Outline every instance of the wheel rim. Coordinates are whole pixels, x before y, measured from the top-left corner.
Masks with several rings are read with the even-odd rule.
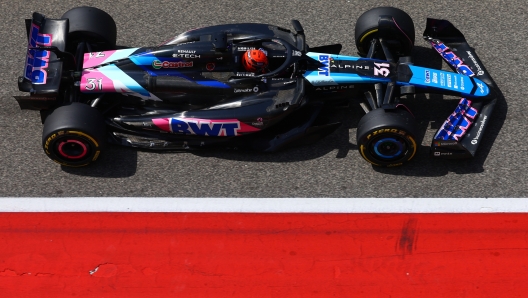
[[[394,160],[402,157],[406,150],[406,144],[404,140],[400,138],[392,137],[383,137],[371,143],[373,144],[371,152],[372,151],[373,155],[384,160]]]
[[[88,155],[89,148],[89,144],[83,141],[76,139],[66,139],[58,142],[57,147],[57,151],[60,156],[67,159],[78,160]]]

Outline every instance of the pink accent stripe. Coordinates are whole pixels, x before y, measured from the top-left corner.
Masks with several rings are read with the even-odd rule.
[[[152,121],[156,126],[164,131],[170,132],[170,118],[158,118],[156,119],[152,119]]]
[[[242,122],[240,122],[240,128],[239,132],[255,132],[260,130],[260,129],[247,124]]]
[[[83,67],[84,68],[90,68],[103,64],[106,60],[110,59],[112,55],[117,51],[114,50],[112,51],[98,52],[86,53],[84,54]]]
[[[411,43],[412,44],[414,44],[407,34],[403,31],[397,23],[395,19],[393,17],[393,20],[395,24],[398,28],[407,38]]]

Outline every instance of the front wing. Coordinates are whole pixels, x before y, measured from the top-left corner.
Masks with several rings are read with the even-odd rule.
[[[501,93],[475,52],[469,45],[461,32],[446,20],[428,19],[424,37],[449,65],[455,72],[474,78],[478,78],[488,86],[479,86],[479,88],[490,88],[490,94],[484,98],[462,98],[452,114],[448,116],[433,138],[431,149],[432,157],[461,158],[473,157],[484,136],[484,132],[489,123],[492,112]]]

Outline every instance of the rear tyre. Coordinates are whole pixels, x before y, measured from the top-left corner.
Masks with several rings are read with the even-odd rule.
[[[53,111],[47,118],[44,124],[42,142],[43,148],[47,156],[54,161],[64,166],[77,167],[85,166],[95,161],[99,156],[105,144],[105,138],[106,136],[104,119],[99,111],[85,104],[77,103],[73,103],[69,105],[60,107]]]
[[[361,56],[365,57],[369,50],[371,40],[378,37],[378,26],[379,16],[386,15],[392,16],[396,25],[394,29],[397,34],[393,34],[387,41],[387,43],[393,52],[398,56],[410,56],[415,40],[415,33],[414,24],[411,17],[402,10],[392,7],[378,7],[367,11],[358,18],[355,28],[355,40],[358,52]]]
[[[401,108],[390,110],[386,110],[379,108],[368,113],[359,121],[357,132],[357,142],[359,150],[363,158],[374,165],[382,167],[388,167],[399,166],[411,160],[417,152],[417,144],[416,140],[417,132],[417,126],[414,117],[407,111]]]
[[[93,7],[81,6],[83,7],[76,7],[66,12],[62,17],[64,19],[69,19],[69,32],[67,41],[67,45],[70,49],[74,50],[76,46],[79,42],[84,41],[95,47],[92,51],[99,51],[112,50],[116,48],[117,29],[115,22],[111,16],[103,10]]]

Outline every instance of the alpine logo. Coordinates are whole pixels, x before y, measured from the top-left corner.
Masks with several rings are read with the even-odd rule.
[[[346,89],[350,89],[354,88],[354,85],[340,85],[336,86],[327,86],[319,87],[314,90],[318,91],[334,91]]]
[[[169,68],[178,68],[193,67],[193,61],[189,62],[177,61],[178,62],[166,61],[155,60],[152,62],[152,66],[154,69]]]
[[[484,85],[481,83],[477,82],[477,84],[480,90],[481,94],[485,94],[486,93],[485,90]]]

